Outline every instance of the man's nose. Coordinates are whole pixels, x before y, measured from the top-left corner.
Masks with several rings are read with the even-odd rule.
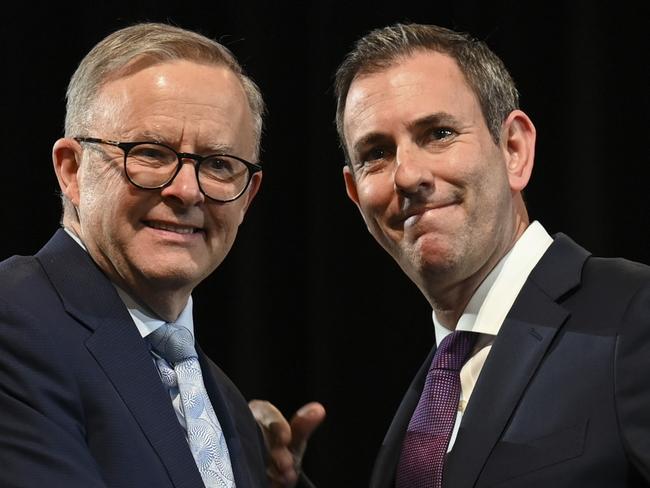
[[[394,184],[396,192],[401,195],[407,197],[412,197],[419,194],[425,196],[434,190],[434,176],[432,164],[430,157],[425,151],[413,145],[409,145],[397,148],[396,159],[394,173]]]
[[[206,199],[200,189],[195,168],[195,161],[188,159],[183,159],[181,167],[179,171],[171,183],[162,190],[162,195],[167,198],[172,198],[178,200],[185,206],[195,205],[202,202]]]

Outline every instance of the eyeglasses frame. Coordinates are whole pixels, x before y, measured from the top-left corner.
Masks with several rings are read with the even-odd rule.
[[[254,174],[262,171],[262,166],[258,164],[250,162],[240,157],[228,154],[218,153],[203,156],[192,153],[179,152],[166,144],[153,141],[122,142],[92,137],[74,137],[73,139],[80,143],[84,143],[105,144],[117,147],[123,151],[124,155],[124,172],[129,182],[138,188],[145,190],[157,190],[170,186],[184,165],[183,160],[189,159],[194,161],[194,167],[199,189],[203,195],[211,200],[222,203],[226,203],[234,201],[241,197],[245,193],[251,182]],[[129,152],[135,147],[143,144],[150,144],[163,147],[173,152],[177,157],[177,167],[168,181],[160,185],[153,187],[146,187],[138,184],[132,180],[127,169],[127,160]],[[248,179],[242,190],[235,196],[226,200],[217,199],[212,197],[205,192],[202,187],[199,178],[199,169],[201,164],[204,160],[220,156],[232,158],[242,163],[246,166],[248,173]]]

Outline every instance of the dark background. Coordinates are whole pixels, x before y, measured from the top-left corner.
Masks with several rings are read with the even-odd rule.
[[[35,253],[58,226],[59,206],[50,158],[51,145],[62,133],[66,82],[85,53],[109,32],[137,21],[168,21],[216,38],[230,47],[262,89],[269,107],[263,144],[264,183],[227,261],[194,292],[197,334],[207,352],[226,370],[248,398],[268,398],[289,414],[308,400],[318,399],[328,408],[328,419],[314,437],[304,464],[320,487],[353,487],[366,485],[374,456],[403,392],[433,342],[429,305],[367,233],[355,207],[346,198],[341,175],[342,160],[333,125],[335,107],[331,86],[334,70],[355,39],[372,28],[400,21],[435,23],[467,31],[484,40],[506,61],[522,93],[522,106],[538,128],[537,165],[526,195],[532,218],[540,219],[549,232],[565,232],[596,254],[626,257],[650,264],[647,169],[649,152],[648,2],[544,1],[321,2],[317,3],[233,2],[143,2],[61,2],[45,6],[25,2],[15,6],[13,15],[5,13],[0,30],[2,61],[1,113],[3,188],[0,210],[4,229],[0,257]]]

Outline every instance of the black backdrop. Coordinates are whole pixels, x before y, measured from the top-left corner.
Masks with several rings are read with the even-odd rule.
[[[430,22],[469,31],[486,41],[507,63],[522,93],[522,105],[538,126],[537,166],[526,196],[532,217],[541,220],[550,232],[564,231],[597,254],[650,261],[647,182],[645,175],[649,160],[648,8],[621,1],[607,3],[592,1],[543,2],[466,0],[417,2],[364,1],[304,3],[139,1],[127,2],[52,3],[46,6],[25,2],[14,6],[12,16],[5,13],[0,32],[2,59],[2,146],[3,189],[0,210],[4,229],[0,257],[34,253],[58,226],[59,206],[50,159],[51,144],[61,135],[66,82],[83,55],[107,33],[136,21],[169,21],[221,40],[231,48],[263,90],[269,109],[263,144],[264,182],[231,254],[215,274],[195,291],[197,334],[208,353],[227,371],[247,397],[269,398],[288,413],[310,399],[324,402],[330,415],[314,438],[305,462],[312,478],[322,486],[365,486],[374,455],[403,392],[433,341],[429,307],[416,289],[369,237],[354,206],[346,199],[341,176],[342,157],[333,128],[334,104],[331,86],[333,71],[354,40],[369,29],[398,21]]]

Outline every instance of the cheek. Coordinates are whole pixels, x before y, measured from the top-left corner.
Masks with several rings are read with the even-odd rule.
[[[241,205],[233,206],[231,207],[227,206],[215,206],[209,210],[210,226],[212,230],[212,240],[229,241],[233,240],[241,223],[242,219],[243,210]]]
[[[475,191],[469,194],[469,198],[471,198],[468,208],[469,216],[468,215],[469,222],[475,233],[492,234],[497,233],[503,221],[507,220],[510,215],[509,207],[511,200],[510,189],[508,185],[507,178],[496,169],[492,174],[486,174],[482,180],[475,182]]]
[[[374,177],[369,177],[365,180],[357,185],[359,201],[361,207],[364,213],[381,213],[389,206],[395,195],[392,183],[388,178],[381,178],[376,176]]]
[[[109,164],[105,164],[102,170],[99,162],[87,162],[83,170],[79,180],[80,202],[80,206],[85,206],[92,209],[99,207],[99,211],[103,208],[106,212],[111,212],[118,202],[124,199],[123,183],[120,172],[114,167]]]

